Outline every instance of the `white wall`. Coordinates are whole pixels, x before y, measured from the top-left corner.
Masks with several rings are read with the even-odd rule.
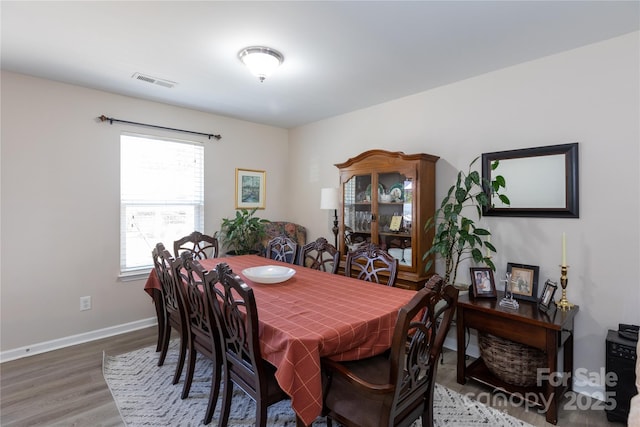
[[[0,350],[6,351],[155,317],[153,305],[143,290],[144,281],[121,282],[117,280],[119,269],[119,135],[124,131],[202,141],[205,147],[205,233],[218,231],[221,218],[234,214],[235,167],[267,170],[267,209],[259,215],[271,219],[286,219],[288,212],[286,205],[289,199],[280,189],[288,185],[287,130],[242,121],[2,71],[2,89],[1,204],[2,208],[1,335]],[[221,133],[220,141],[189,135],[119,124],[100,123],[96,118],[103,114],[120,119],[205,132]],[[79,297],[92,295],[93,310],[79,312]]]
[[[290,151],[296,168],[292,191],[297,200],[294,220],[308,226],[310,239],[331,235],[329,213],[318,209],[320,187],[338,186],[338,172],[334,165],[369,149],[379,148],[408,153],[423,152],[440,156],[437,166],[437,203],[452,184],[458,169],[465,170],[472,159],[484,152],[576,142],[580,142],[580,219],[490,218],[483,219],[491,229],[498,252],[496,259],[497,277],[503,277],[508,261],[540,266],[540,285],[548,278],[559,280],[562,232],[566,232],[569,270],[568,299],[581,307],[576,319],[575,365],[596,373],[604,364],[604,345],[607,328],[616,328],[619,322],[640,324],[639,142],[640,138],[639,36],[638,32],[498,71],[418,94],[295,129],[290,134]],[[468,270],[460,270],[460,280],[469,283]]]

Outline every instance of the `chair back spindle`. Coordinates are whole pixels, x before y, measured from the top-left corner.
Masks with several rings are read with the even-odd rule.
[[[187,252],[191,253],[193,258],[197,259],[218,258],[219,246],[218,239],[215,237],[206,235],[196,231],[195,231],[190,234],[179,239],[174,242],[174,254],[177,260],[183,252]]]
[[[275,260],[291,264],[296,264],[297,258],[298,244],[293,239],[283,236],[278,236],[269,241],[266,248],[266,257]]]
[[[347,253],[345,265],[345,275],[349,277],[355,277],[361,280],[394,286],[398,272],[398,261],[377,245],[373,243],[368,243],[360,246],[354,250]]]
[[[339,266],[340,252],[324,238],[320,237],[315,241],[305,245],[300,250],[298,264],[313,269],[333,273],[333,274],[337,273]]]

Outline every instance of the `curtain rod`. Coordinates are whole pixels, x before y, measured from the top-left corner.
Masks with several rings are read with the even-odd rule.
[[[161,126],[149,124],[127,121],[101,115],[99,118],[102,122],[109,121],[111,125],[114,122],[118,122],[122,123],[149,127],[166,130],[206,136],[210,139],[213,137],[217,140],[221,140],[221,135],[217,134],[211,134],[200,132],[186,130]]]

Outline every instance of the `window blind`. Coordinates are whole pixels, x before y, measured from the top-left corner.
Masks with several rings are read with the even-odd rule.
[[[121,247],[120,266],[121,274],[147,268],[152,266],[151,250],[160,241],[171,252],[175,240],[196,230],[203,231],[204,221],[204,147],[196,143],[130,135],[121,135]]]

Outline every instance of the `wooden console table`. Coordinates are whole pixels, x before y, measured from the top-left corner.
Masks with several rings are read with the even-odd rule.
[[[471,298],[467,295],[463,295],[458,298],[457,315],[457,382],[463,384],[470,378],[520,397],[540,407],[543,402],[550,402],[546,415],[546,422],[557,424],[557,418],[559,402],[566,390],[571,389],[573,370],[573,340],[574,318],[580,307],[576,306],[568,311],[553,309],[546,313],[539,311],[535,303],[519,300],[520,308],[516,310],[500,307],[499,299]],[[542,386],[526,387],[515,386],[504,382],[492,374],[480,357],[466,367],[465,328],[470,328],[537,348],[545,352],[547,357],[547,365],[552,381],[544,380]],[[558,370],[558,349],[564,346],[563,371]],[[553,376],[554,372],[562,373],[562,379]]]

